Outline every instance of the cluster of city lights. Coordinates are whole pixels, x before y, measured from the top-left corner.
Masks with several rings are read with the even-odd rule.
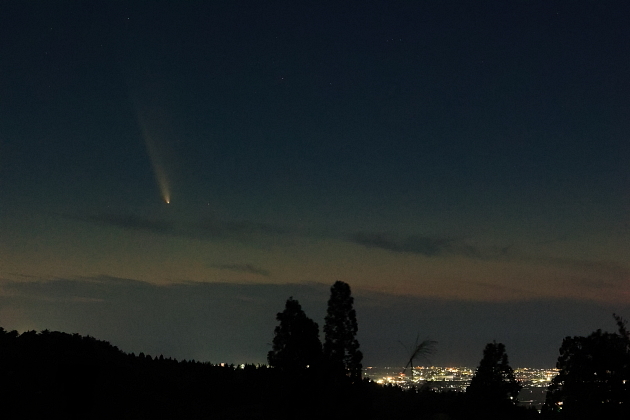
[[[427,367],[419,366],[408,370],[398,367],[367,367],[364,371],[364,375],[377,383],[385,385],[395,385],[407,389],[414,387],[418,388],[427,387],[439,392],[444,391],[452,391],[465,392],[475,373],[475,369],[468,367],[439,367],[433,366]],[[557,369],[515,368],[514,373],[516,378],[523,387],[520,399],[522,403],[540,406],[544,400],[547,388],[557,373]]]

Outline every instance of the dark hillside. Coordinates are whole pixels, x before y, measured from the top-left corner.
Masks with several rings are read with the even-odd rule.
[[[264,366],[226,366],[138,354],[127,354],[109,343],[91,337],[50,331],[17,333],[0,328],[0,402],[2,418],[43,418],[47,417],[105,419],[206,418],[229,419],[377,419],[404,416],[408,418],[470,418],[470,405],[462,393],[447,393],[406,391],[393,387],[383,387],[367,381],[354,382],[348,377],[331,377],[312,368],[294,375]],[[513,412],[526,417],[533,413]]]

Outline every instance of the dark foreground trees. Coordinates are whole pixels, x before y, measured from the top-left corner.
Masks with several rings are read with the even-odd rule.
[[[351,294],[350,286],[344,282],[338,281],[333,284],[328,304],[324,327],[325,339],[323,350],[319,338],[318,325],[304,313],[298,301],[291,297],[287,301],[284,311],[277,314],[278,326],[274,329],[273,347],[267,358],[270,365],[283,371],[296,373],[308,367],[312,370],[320,370],[323,375],[330,378],[350,377],[354,381],[361,379],[363,353],[359,349],[359,344],[356,336],[358,329],[356,313],[353,307],[354,300]]]
[[[191,361],[181,361],[146,355],[127,354],[107,342],[84,336],[51,331],[29,331],[19,334],[15,331],[7,332],[0,327],[0,419],[62,418],[67,419],[98,419],[207,418],[211,415],[227,419],[233,413],[247,413],[255,411],[256,397],[262,400],[270,398],[267,388],[257,385],[266,381],[271,369],[258,370],[254,365],[239,370],[232,366],[219,366]],[[242,401],[242,392],[254,396]]]
[[[619,332],[611,333],[598,330],[585,337],[579,336],[567,337],[563,340],[556,366],[560,371],[549,387],[544,410],[547,415],[571,419],[602,418],[630,418],[630,336],[626,328],[626,323],[621,317],[614,315]]]
[[[58,418],[73,419],[170,419],[279,420],[359,419],[364,420],[397,419],[440,419],[461,420],[474,418],[465,393],[406,390],[397,387],[381,386],[369,381],[331,380],[323,376],[319,381],[309,375],[291,375],[279,369],[250,365],[226,366],[145,355],[127,354],[106,342],[87,337],[56,332],[8,332],[0,328],[0,419]],[[488,418],[519,418],[514,416]]]
[[[522,387],[515,378],[513,370],[509,364],[508,357],[505,351],[505,344],[493,342],[487,344],[484,350],[482,359],[467,389],[466,394],[479,410],[491,412],[504,412],[512,410],[518,401],[518,395]]]
[[[360,380],[361,376],[363,355],[359,348],[359,344],[356,336],[358,328],[356,313],[353,307],[354,299],[351,295],[350,285],[341,281],[336,281],[331,288],[331,292],[324,327],[325,339],[323,351],[328,368],[334,373],[349,375],[354,380]]]
[[[284,311],[277,314],[278,326],[274,329],[273,347],[267,356],[269,365],[286,372],[297,373],[308,368],[319,369],[322,353],[318,325],[304,313],[298,301],[290,297],[286,302]]]

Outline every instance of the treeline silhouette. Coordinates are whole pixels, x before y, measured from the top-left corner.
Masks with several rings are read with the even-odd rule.
[[[50,417],[104,419],[208,418],[225,419],[385,419],[389,418],[458,419],[470,418],[472,412],[486,413],[488,406],[480,406],[463,392],[436,392],[428,388],[421,390],[406,390],[393,386],[382,386],[368,380],[354,381],[350,376],[339,376],[334,379],[315,369],[307,369],[297,373],[260,365],[219,365],[191,360],[180,360],[142,354],[128,354],[107,342],[89,336],[47,331],[28,331],[21,334],[0,328],[0,418],[45,418]],[[511,414],[511,418],[530,418],[533,412],[511,405],[502,411]]]
[[[223,365],[124,352],[107,342],[89,336],[47,331],[7,331],[0,327],[0,419],[20,418],[161,419],[179,418],[192,419],[382,419],[399,418],[436,420],[481,418],[494,419],[582,419],[591,418],[630,419],[630,335],[622,318],[614,315],[619,329],[618,333],[605,333],[599,330],[586,337],[566,337],[562,344],[557,366],[560,372],[550,386],[542,412],[518,405],[518,396],[521,386],[516,380],[503,343],[488,343],[467,392],[437,392],[428,384],[412,389],[380,385],[360,377],[361,355],[356,339],[357,323],[349,286],[338,281],[332,288],[326,320],[324,345],[319,342],[317,324],[307,317],[296,300],[289,298],[284,311],[278,313],[273,346],[268,355],[269,365]]]
[[[87,336],[48,331],[8,332],[0,327],[0,414],[2,418],[44,418],[54,416],[65,418],[91,418],[144,419],[167,418],[268,419],[309,418],[352,418],[356,415],[365,418],[380,418],[369,412],[379,407],[378,398],[402,402],[406,395],[400,390],[382,388],[366,381],[354,385],[340,381],[325,383],[314,372],[306,371],[299,375],[288,374],[278,369],[252,365],[238,366],[226,366],[138,354],[127,354],[109,343]],[[382,415],[389,410],[383,405]]]

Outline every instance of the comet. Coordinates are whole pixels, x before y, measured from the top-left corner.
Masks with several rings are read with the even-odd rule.
[[[137,120],[146,149],[153,171],[154,178],[159,191],[161,200],[166,204],[170,204],[172,200],[171,187],[169,176],[170,163],[174,155],[168,146],[172,139],[176,137],[171,125],[168,110],[168,102],[164,98],[162,85],[152,69],[146,68],[144,72],[140,68],[140,73],[128,68],[127,81],[130,97],[136,112]]]
[[[148,155],[152,166],[155,179],[161,195],[162,199],[166,204],[170,204],[171,200],[171,191],[165,168],[165,164],[162,158],[164,154],[161,151],[161,137],[158,133],[164,131],[155,129],[155,125],[159,125],[159,119],[154,118],[156,124],[149,124],[149,119],[146,112],[144,113],[139,112],[138,118]]]

